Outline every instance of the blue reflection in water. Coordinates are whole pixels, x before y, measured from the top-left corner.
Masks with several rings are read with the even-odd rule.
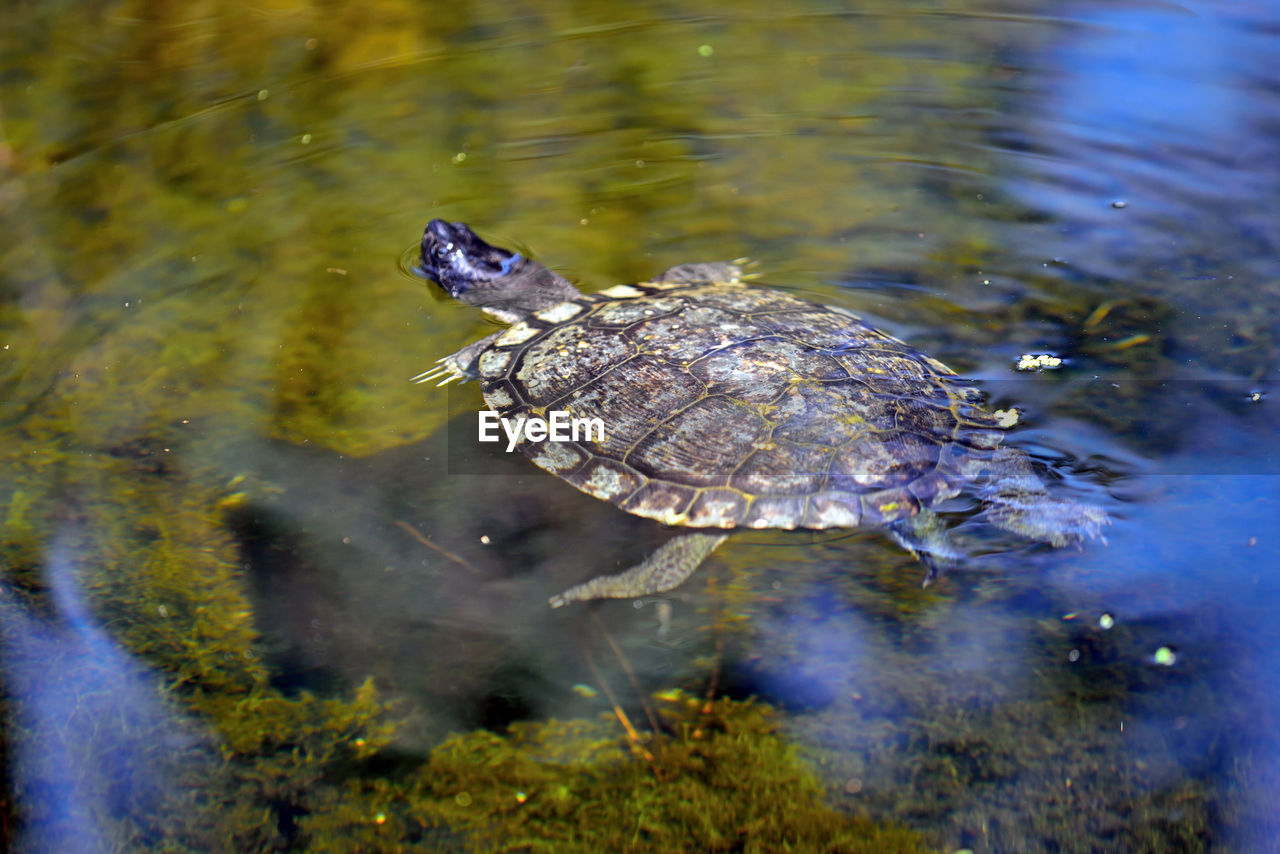
[[[1079,7],[1073,19],[1085,25],[1051,50],[1030,148],[1049,155],[1024,161],[1034,175],[1009,185],[1012,191],[1048,210],[1080,237],[1069,261],[1116,278],[1121,295],[1131,288],[1154,293],[1188,316],[1182,338],[1190,343],[1213,327],[1232,323],[1257,300],[1273,300],[1280,227],[1273,202],[1280,191],[1276,126],[1280,46],[1273,4],[1186,4],[1132,8],[1107,4]],[[1175,684],[1181,669],[1216,685],[1221,706],[1184,709],[1161,697],[1145,707],[1153,727],[1175,722],[1233,743],[1223,773],[1249,804],[1243,816],[1231,816],[1241,850],[1272,851],[1280,828],[1280,734],[1268,723],[1280,716],[1280,553],[1275,534],[1280,513],[1280,479],[1275,476],[1276,419],[1266,406],[1240,416],[1193,395],[1181,414],[1182,454],[1152,461],[1164,475],[1142,478],[1142,500],[1128,507],[1126,521],[1110,534],[1111,546],[1084,572],[1068,570],[1054,580],[1063,592],[1105,602],[1120,618],[1170,627],[1166,642],[1179,648],[1168,681]],[[1194,356],[1179,367],[1195,374],[1210,365],[1275,376],[1274,350],[1265,365],[1231,365],[1208,345],[1199,351],[1191,344]],[[1204,285],[1184,275],[1148,285],[1135,259],[1145,259],[1149,271],[1160,258],[1173,270],[1185,270],[1189,259],[1206,258]],[[1209,762],[1222,747],[1191,737],[1180,742],[1189,767]],[[1226,291],[1228,275],[1255,284]],[[1109,207],[1120,199],[1129,205],[1122,212]]]
[[[1212,683],[1221,705],[1192,708],[1158,694],[1137,705],[1146,718],[1132,723],[1162,730],[1180,749],[1186,767],[1205,766],[1227,741],[1233,767],[1220,768],[1245,803],[1245,820],[1237,820],[1233,842],[1245,851],[1269,851],[1280,826],[1274,805],[1280,802],[1280,733],[1266,723],[1280,714],[1280,624],[1274,617],[1280,607],[1280,557],[1274,532],[1280,513],[1280,478],[1273,475],[1165,475],[1148,478],[1153,500],[1130,508],[1130,519],[1117,529],[1100,561],[1057,575],[1052,582],[1057,589],[1099,601],[1119,620],[1165,627],[1139,652],[1152,670],[1160,671],[1155,654],[1162,643],[1178,650],[1164,681],[1172,687],[1189,675]]]
[[[1089,28],[1087,35],[1076,38],[1057,55],[1058,66],[1066,74],[1054,100],[1060,116],[1083,127],[1110,128],[1114,139],[1133,145],[1144,141],[1167,144],[1171,138],[1190,143],[1201,152],[1222,151],[1221,135],[1242,133],[1250,113],[1251,91],[1240,84],[1247,83],[1251,52],[1240,48],[1252,38],[1247,29],[1219,15],[1201,16],[1187,9],[1174,7],[1137,9],[1117,6],[1092,9],[1076,19]],[[1259,47],[1269,40],[1258,39]]]
[[[835,590],[820,585],[809,605],[812,610],[803,614],[759,615],[755,621],[761,635],[772,640],[759,648],[753,661],[735,666],[728,675],[732,694],[755,697],[793,712],[816,710],[829,706],[848,690],[851,674],[864,672],[867,657],[875,654],[868,641],[868,635],[875,635],[863,616],[840,608]],[[812,611],[828,611],[827,616],[817,616]]]
[[[1026,58],[1033,81],[1031,124],[1010,128],[1009,154],[1031,173],[1006,182],[1007,191],[1053,215],[1059,228],[1079,234],[1095,228],[1093,245],[1075,247],[1069,261],[1083,268],[1122,276],[1132,272],[1123,265],[1139,258],[1156,259],[1195,248],[1199,221],[1211,229],[1230,228],[1232,242],[1244,234],[1279,236],[1271,202],[1280,188],[1275,169],[1258,167],[1275,161],[1276,139],[1269,123],[1275,111],[1277,36],[1267,22],[1265,4],[1238,4],[1220,8],[1202,4],[1131,7],[1101,3],[1077,8],[1069,17],[1081,26],[1064,30],[1057,44],[1047,52]],[[1060,230],[1043,248],[1052,257],[1063,253]],[[1122,201],[1127,207],[1122,213],[1111,206]]]
[[[0,587],[0,636],[5,644],[1,664],[16,713],[16,725],[22,734],[14,746],[13,774],[25,831],[21,851],[89,852],[114,850],[140,843],[137,825],[154,822],[163,798],[164,760],[173,758],[173,748],[191,744],[172,724],[148,675],[95,623],[79,591],[65,534],[58,536],[43,567],[58,619],[52,622],[30,613],[8,590]],[[111,822],[128,818],[135,824],[132,828],[113,826]]]

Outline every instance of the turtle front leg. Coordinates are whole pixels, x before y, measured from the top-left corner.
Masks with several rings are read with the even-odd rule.
[[[442,386],[454,381],[464,382],[479,379],[479,373],[477,364],[480,354],[491,346],[503,332],[499,331],[466,346],[454,353],[437,360],[437,366],[411,379],[414,384],[440,380],[437,386]]]
[[[636,598],[673,589],[687,579],[714,549],[727,538],[726,534],[689,533],[677,537],[667,542],[639,565],[615,575],[602,575],[568,589],[550,599],[551,607],[557,608],[576,601],[586,601],[602,598]]]

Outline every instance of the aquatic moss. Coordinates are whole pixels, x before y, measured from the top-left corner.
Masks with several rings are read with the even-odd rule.
[[[278,697],[267,691],[242,700],[237,711],[216,716],[225,730],[224,755],[229,769],[207,815],[217,816],[216,845],[240,850],[379,851],[433,850],[624,851],[678,850],[743,851],[913,852],[926,850],[914,832],[842,813],[824,804],[822,784],[779,733],[777,718],[769,706],[723,699],[708,705],[673,691],[660,711],[666,734],[649,736],[642,749],[631,747],[613,717],[516,724],[505,736],[482,730],[453,737],[424,759],[396,755],[390,745],[396,729],[370,681],[349,701]]]
[[[30,492],[18,488],[12,494],[4,520],[0,527],[0,568],[4,568],[4,581],[22,590],[40,586],[35,576],[35,569],[38,565],[39,538],[32,515],[32,502]]]
[[[84,814],[51,813],[31,787],[44,784],[38,769],[18,768],[27,784],[0,807],[6,834],[18,834],[36,848],[74,832],[76,821],[88,822],[113,849],[280,851],[296,843],[295,816],[318,810],[353,767],[387,745],[395,727],[371,681],[345,697],[288,696],[272,685],[261,658],[234,546],[223,525],[220,501],[230,488],[215,472],[174,464],[167,451],[183,447],[163,423],[151,425],[134,440],[104,445],[104,453],[62,453],[52,441],[46,463],[16,465],[15,487],[0,523],[0,563],[7,597],[0,597],[0,624],[13,660],[0,661],[0,670],[21,661],[28,672],[55,672],[65,693],[77,696],[72,707],[81,716],[92,715],[95,702],[129,715],[128,739],[108,727],[66,736],[21,725],[32,699],[0,695],[3,770],[14,770],[5,748],[12,740],[33,757],[73,749],[95,757],[71,780],[92,794]],[[102,657],[132,673],[134,662],[152,667],[151,676],[135,678],[139,707],[128,696],[108,697],[96,689]],[[67,603],[47,594],[57,576],[92,615],[92,628],[68,626]],[[77,484],[76,496],[56,512],[65,483]],[[110,776],[114,768],[130,769],[123,783]]]
[[[224,698],[210,710],[222,737],[221,748],[226,765],[223,783],[211,794],[217,808],[210,814],[218,816],[218,847],[227,850],[281,850],[307,841],[296,824],[301,816],[316,816],[319,822],[345,827],[347,836],[373,816],[374,808],[362,806],[374,793],[358,797],[345,797],[344,783],[367,760],[388,745],[395,733],[395,725],[371,680],[364,683],[351,699],[340,698],[324,699],[306,693],[289,699],[266,687],[234,700]]]
[[[472,850],[589,851],[650,851],[654,850],[900,852],[925,850],[913,832],[841,813],[824,804],[822,785],[777,732],[777,719],[770,707],[747,701],[718,700],[705,708],[700,701],[682,697],[663,704],[660,713],[668,734],[652,737],[645,747],[653,759],[636,755],[610,719],[517,724],[506,737],[484,732],[455,737],[431,754],[413,801],[403,806],[404,815],[428,825],[466,830]]]

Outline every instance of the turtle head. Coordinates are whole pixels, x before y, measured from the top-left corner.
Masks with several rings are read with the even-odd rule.
[[[458,298],[476,286],[510,274],[515,266],[523,259],[520,254],[487,244],[462,222],[450,223],[440,219],[433,219],[425,228],[421,243],[421,272],[438,283],[451,297]]]
[[[551,306],[580,295],[574,286],[556,273],[518,253],[488,244],[463,223],[432,219],[425,229],[421,243],[421,262],[418,272],[435,281],[453,298],[478,307],[507,322],[517,322],[537,310]]]

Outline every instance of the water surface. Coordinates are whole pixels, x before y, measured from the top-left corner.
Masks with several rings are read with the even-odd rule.
[[[697,788],[705,816],[745,802],[764,815],[787,810],[749,782],[791,767],[761,746],[780,736],[820,788],[817,808],[914,831],[929,849],[989,851],[1270,851],[1277,826],[1277,517],[1278,151],[1280,17],[1265,3],[1007,3],[712,5],[328,3],[8,3],[0,69],[0,634],[4,689],[2,841],[26,850],[460,848],[486,823],[511,845],[598,831],[614,766],[572,754],[589,786],[569,792],[507,770],[454,785],[440,769],[444,739],[527,726],[600,727],[599,743],[626,745],[608,696],[646,733],[646,709],[709,695],[775,707],[777,732],[746,728],[732,786]],[[401,271],[427,219],[466,220],[495,242],[519,247],[589,290],[648,277],[677,262],[752,257],[762,282],[855,311],[979,381],[993,404],[1023,411],[1017,435],[1061,493],[1104,505],[1115,523],[1082,550],[1036,547],[971,520],[956,531],[970,558],[940,584],[921,590],[922,567],[882,534],[753,532],[731,540],[682,588],[659,600],[548,610],[546,597],[581,579],[638,561],[671,534],[581,495],[519,459],[486,456],[467,439],[480,403],[476,387],[424,388],[407,380],[492,327]],[[687,827],[643,824],[642,806],[622,803],[637,851]],[[475,767],[554,767],[546,739]],[[698,775],[659,754],[646,772],[670,791]],[[1058,371],[1018,373],[1024,353],[1062,356]],[[500,810],[479,796],[479,786],[511,794]]]

